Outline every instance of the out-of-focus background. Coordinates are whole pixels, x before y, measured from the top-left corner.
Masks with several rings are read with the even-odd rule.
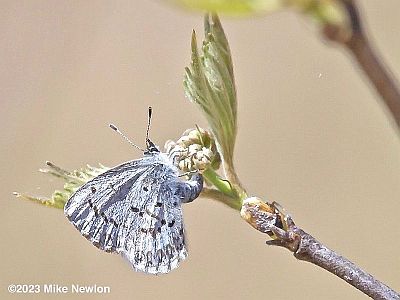
[[[0,7],[0,125],[1,199],[0,220],[1,224],[0,299],[78,298],[77,294],[55,295],[12,295],[7,292],[8,284],[109,285],[112,293],[98,296],[102,299],[314,299],[367,299],[364,295],[332,275],[310,264],[296,261],[287,250],[265,246],[266,236],[255,231],[239,218],[239,213],[209,199],[199,199],[183,207],[190,254],[178,269],[165,276],[150,276],[134,272],[122,258],[99,251],[83,238],[65,218],[62,211],[14,198],[13,190],[46,196],[63,183],[37,172],[49,160],[68,169],[100,163],[110,166],[142,156],[106,126],[112,121],[137,143],[143,143],[148,106],[153,105],[154,113],[151,136],[161,146],[167,139],[177,139],[184,130],[198,124],[205,127],[206,123],[196,107],[184,98],[182,86],[183,69],[189,62],[191,29],[195,28],[202,37],[202,16],[168,5],[161,1],[2,1]],[[234,61],[239,103],[239,130],[236,148],[236,164],[239,175],[249,194],[280,202],[294,217],[297,223],[327,245],[350,259],[396,290],[400,290],[400,272],[398,214],[400,207],[400,149],[399,136],[372,88],[345,52],[323,42],[315,25],[294,12],[281,12],[270,15],[238,19],[221,18],[230,42]],[[387,63],[400,79],[399,1],[359,1],[372,39]],[[86,299],[94,295],[79,295],[79,299]]]

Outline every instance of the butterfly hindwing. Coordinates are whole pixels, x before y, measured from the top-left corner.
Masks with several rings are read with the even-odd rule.
[[[136,270],[143,271],[149,273],[166,273],[178,266],[179,261],[185,259],[187,255],[185,245],[184,228],[182,214],[181,201],[183,196],[182,193],[176,193],[176,187],[185,185],[185,183],[175,176],[167,176],[158,187],[157,192],[151,199],[156,201],[145,206],[143,217],[139,226],[133,226],[133,230],[129,231],[125,244],[125,248],[122,254],[129,260]],[[154,170],[154,172],[159,172],[162,170]]]

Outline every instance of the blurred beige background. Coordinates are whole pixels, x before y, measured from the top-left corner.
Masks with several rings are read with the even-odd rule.
[[[196,107],[184,99],[182,85],[183,67],[189,63],[189,43],[192,27],[202,36],[202,16],[177,9],[160,1],[4,1],[0,2],[0,117],[2,136],[0,140],[1,180],[0,240],[1,244],[0,279],[0,299],[78,298],[78,295],[9,295],[6,287],[12,283],[96,284],[111,286],[111,294],[97,296],[101,299],[347,299],[367,299],[364,295],[327,272],[309,264],[296,261],[287,250],[265,246],[266,236],[251,229],[235,211],[207,199],[200,199],[184,207],[190,254],[177,270],[165,276],[148,276],[132,271],[127,263],[116,255],[102,253],[85,240],[68,222],[61,211],[14,198],[11,193],[15,190],[45,196],[63,183],[36,172],[48,159],[69,169],[100,162],[109,167],[141,155],[106,126],[113,121],[136,142],[141,144],[145,132],[147,108],[151,104],[155,109],[151,136],[161,146],[168,139],[177,139],[186,128],[206,124]],[[400,271],[398,215],[400,208],[400,149],[399,136],[368,83],[342,50],[331,47],[322,41],[314,24],[294,13],[284,12],[255,18],[241,19],[221,18],[232,47],[239,100],[239,131],[236,150],[237,170],[250,194],[278,201],[288,209],[300,226],[395,289],[400,290]],[[359,1],[372,38],[387,63],[400,79],[400,4],[397,0],[383,1]],[[79,299],[94,298],[94,295],[79,295]]]

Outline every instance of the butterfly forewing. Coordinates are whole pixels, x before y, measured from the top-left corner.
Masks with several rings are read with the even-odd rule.
[[[65,213],[68,218],[80,232],[102,250],[111,251],[115,251],[121,246],[119,242],[120,226],[128,212],[130,206],[124,194],[128,192],[132,185],[136,183],[140,176],[144,175],[149,165],[145,158],[128,162],[120,165],[96,177],[77,190],[67,203],[64,209]]]

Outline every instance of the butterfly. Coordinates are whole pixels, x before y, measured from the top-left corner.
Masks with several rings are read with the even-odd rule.
[[[70,198],[64,208],[64,212],[69,221],[90,241],[98,248],[107,252],[118,253],[127,259],[135,270],[151,274],[166,273],[178,267],[179,262],[187,258],[187,251],[185,245],[185,231],[183,222],[181,205],[192,201],[198,197],[203,187],[203,179],[201,174],[195,172],[189,180],[182,180],[179,170],[173,163],[173,159],[165,153],[160,152],[159,148],[148,138],[148,132],[151,116],[151,108],[149,108],[149,120],[146,138],[146,147],[143,158],[125,162],[97,176],[79,188]],[[140,149],[126,138],[114,125],[109,125],[132,144]]]

